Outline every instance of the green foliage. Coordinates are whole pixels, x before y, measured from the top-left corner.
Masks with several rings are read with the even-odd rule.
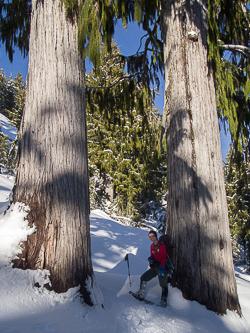
[[[229,214],[230,228],[233,247],[234,260],[240,260],[240,247],[243,246],[248,266],[250,265],[250,185],[250,170],[249,153],[248,149],[244,146],[244,156],[240,164],[239,164],[230,157],[234,155],[231,149],[228,155],[224,166],[225,182],[227,197]]]
[[[72,4],[72,0],[62,0],[68,12],[73,10],[78,18],[78,37],[79,49],[83,56],[88,58],[92,61],[96,71],[98,71],[101,59],[100,53],[101,42],[105,44],[109,53],[111,52],[111,43],[114,33],[117,20],[121,19],[124,27],[126,29],[128,22],[135,21],[148,33],[143,37],[147,37],[144,46],[144,51],[140,47],[135,55],[126,57],[120,57],[121,63],[127,61],[128,72],[131,76],[131,82],[127,88],[131,90],[136,84],[141,84],[148,89],[148,94],[151,94],[149,87],[156,84],[159,88],[159,73],[163,73],[163,52],[162,43],[158,36],[158,28],[160,16],[160,1],[132,0],[133,1],[121,0],[116,1],[112,0],[92,0],[80,1],[78,6]]]
[[[250,72],[249,59],[249,31],[250,27],[249,2],[242,0],[208,0],[208,13],[209,31],[208,35],[209,53],[209,59],[213,66],[216,89],[217,104],[219,117],[226,126],[228,122],[233,141],[237,150],[242,151],[241,147],[249,136],[250,115],[249,110],[249,93],[250,89],[249,76]],[[100,60],[100,41],[107,43],[109,50],[110,37],[114,32],[116,20],[121,18],[125,29],[129,21],[137,22],[147,33],[147,38],[144,45],[144,51],[139,50],[136,54],[126,58],[128,69],[128,74],[133,74],[137,84],[141,83],[143,87],[149,87],[153,84],[159,85],[158,73],[163,70],[162,42],[158,38],[158,27],[163,3],[159,1],[139,1],[135,0],[127,1],[96,1],[89,0],[83,11],[89,11],[84,17],[83,27],[79,28],[83,31],[82,45],[87,45],[86,52],[97,68]],[[233,48],[227,51],[228,45],[240,45],[244,48]],[[98,36],[96,43],[92,43],[92,36]],[[151,47],[151,59],[149,53],[149,43]],[[143,99],[139,105],[143,105]]]
[[[164,61],[162,41],[158,38],[161,13],[164,4],[163,0],[150,1],[146,0],[88,0],[84,1],[68,0],[62,0],[65,6],[68,17],[78,21],[78,35],[79,49],[82,54],[89,57],[97,72],[100,62],[100,46],[102,42],[106,44],[109,53],[111,49],[111,42],[117,22],[120,18],[125,28],[129,22],[137,22],[147,34],[143,39],[143,51],[141,45],[136,54],[126,57],[120,56],[120,62],[127,61],[127,71],[130,76],[130,82],[124,81],[123,97],[120,101],[124,103],[123,108],[134,109],[128,103],[131,99],[133,88],[139,85],[145,89],[145,96],[140,99],[136,98],[141,109],[141,113],[145,109],[143,103],[152,92],[150,87],[159,85],[159,73],[163,72]],[[228,123],[236,150],[242,151],[242,147],[249,136],[249,127],[250,119],[249,110],[250,76],[249,49],[250,15],[249,10],[249,1],[243,0],[208,0],[207,7],[209,29],[208,33],[209,59],[213,66],[217,98],[218,114],[224,124]],[[0,19],[1,33],[0,38],[5,47],[10,59],[13,59],[13,46],[18,46],[25,56],[28,52],[31,5],[31,1],[23,0],[16,0],[8,1],[0,0]],[[235,45],[234,49],[226,49],[228,45]],[[235,47],[240,44],[244,49]],[[104,93],[99,94],[101,99]]]
[[[14,80],[12,90],[12,97],[14,101],[14,105],[10,108],[6,107],[6,112],[7,110],[10,120],[10,125],[16,128],[18,133],[20,127],[21,119],[23,114],[25,102],[25,86],[23,82],[23,78],[19,71],[17,75]]]
[[[13,61],[14,47],[18,47],[23,55],[26,56],[28,55],[29,47],[30,22],[31,12],[31,0],[14,0],[10,1],[0,0],[0,40],[5,46],[6,53],[7,53],[11,62]]]
[[[19,71],[13,81],[12,74],[11,74],[9,79],[7,79],[2,68],[0,71],[0,112],[10,119],[10,125],[14,127],[19,130],[21,119],[23,112],[25,100],[25,86],[23,82],[23,78]]]
[[[11,74],[9,79],[7,79],[3,70],[1,68],[0,75],[0,112],[9,118],[9,124],[18,130],[19,130],[21,118],[23,113],[25,98],[25,88],[22,76],[19,72],[13,81]],[[18,136],[13,140],[6,136],[0,131],[1,141],[1,148],[0,161],[2,165],[12,173],[14,172],[16,165],[17,150],[18,140]]]
[[[17,140],[12,140],[7,136],[3,133],[0,125],[0,165],[6,169],[7,169],[9,174],[13,174],[16,166],[17,146]]]
[[[106,42],[110,52],[111,40],[114,33],[115,12],[115,6],[111,1],[107,0],[102,1],[94,0],[87,0],[83,3],[81,0],[79,8],[79,22],[78,20],[79,28],[78,38],[79,48],[80,52],[82,52],[84,57],[88,56],[90,60],[94,63],[95,67],[98,67],[100,63],[100,47],[102,42]],[[67,1],[65,1],[66,7],[67,5]]]
[[[89,91],[87,109],[88,141],[89,163],[90,174],[93,178],[101,180],[103,184],[107,178],[111,178],[115,195],[113,206],[118,213],[125,216],[133,216],[134,219],[138,218],[138,206],[145,198],[146,194],[156,192],[162,190],[162,186],[163,180],[166,174],[165,159],[165,155],[160,152],[158,147],[159,133],[159,128],[161,117],[154,109],[147,108],[142,116],[139,110],[138,105],[135,101],[133,110],[127,113],[121,107],[119,100],[124,87],[124,79],[127,75],[125,72],[125,63],[122,65],[119,60],[120,52],[115,43],[112,43],[112,56],[108,53],[107,46],[103,46],[100,53],[101,63],[97,75],[94,69],[86,75],[86,81],[87,85],[93,87]],[[104,91],[109,97],[110,103],[102,104]],[[137,93],[141,93],[139,87],[136,87]],[[90,180],[91,186],[93,186],[94,181]],[[96,170],[100,171],[97,178]],[[112,87],[108,89],[103,89],[103,87]],[[99,194],[103,194],[101,191],[99,187]],[[90,198],[94,198],[93,192]],[[143,116],[147,113],[147,117]]]
[[[9,147],[8,142],[8,137],[6,137],[3,133],[1,129],[2,128],[0,125],[0,160],[1,166],[2,166],[6,167],[7,163],[8,147]]]
[[[13,89],[14,81],[13,83],[12,74],[9,79],[10,80],[7,79],[3,70],[2,68],[0,71],[0,112],[6,116],[7,117],[9,117],[7,110],[12,109],[15,105]]]
[[[249,47],[250,27],[250,19],[249,2],[244,0],[208,0],[208,12],[209,32],[208,36],[209,52],[209,59],[212,63],[214,72],[218,112],[219,117],[224,123],[228,123],[231,135],[236,151],[242,152],[242,148],[249,136],[250,124],[250,113],[249,109],[250,105],[249,97],[250,89],[250,51]]]

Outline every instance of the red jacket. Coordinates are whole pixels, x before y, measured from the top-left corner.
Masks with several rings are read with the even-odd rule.
[[[159,241],[156,246],[152,243],[150,247],[150,253],[151,257],[155,259],[156,261],[160,263],[160,266],[165,266],[166,260],[166,248],[164,244],[161,244],[159,248]]]

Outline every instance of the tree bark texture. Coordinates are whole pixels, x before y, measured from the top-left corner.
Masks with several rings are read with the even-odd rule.
[[[85,287],[86,279],[92,276],[92,269],[90,247],[89,209],[88,177],[85,102],[84,62],[79,55],[77,41],[77,24],[67,20],[60,0],[33,0],[32,5],[32,11],[28,76],[27,83],[26,104],[20,130],[19,143],[19,158],[16,182],[14,190],[14,202],[23,202],[31,208],[28,217],[30,224],[35,224],[37,230],[24,245],[23,254],[15,262],[15,266],[27,269],[49,269],[51,274],[50,278],[53,290],[57,292],[65,292],[71,287],[79,286],[86,302],[91,304],[90,296]]]
[[[241,315],[237,292],[232,256],[226,196],[224,184],[224,179],[213,77],[207,59],[208,52],[207,37],[206,2],[201,0],[197,1],[192,0],[182,1],[171,0],[166,2],[162,23],[164,43],[165,78],[166,82],[165,101],[169,106],[167,138],[168,166],[168,192],[167,223],[168,231],[172,236],[175,247],[175,272],[173,280],[173,285],[181,289],[185,298],[198,301],[209,309],[218,313],[226,313],[226,309],[235,310]]]

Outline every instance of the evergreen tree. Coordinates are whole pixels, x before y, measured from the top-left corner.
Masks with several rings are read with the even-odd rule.
[[[19,72],[14,80],[13,79],[11,74],[9,79],[7,79],[3,70],[1,70],[0,79],[0,101],[1,113],[8,117],[10,125],[17,129],[17,134],[19,129],[24,106],[25,98],[25,88],[22,76]],[[6,136],[1,133],[1,149],[2,153],[1,162],[4,166],[10,173],[14,173],[15,171],[17,154],[18,136],[13,140]]]
[[[0,113],[4,114],[5,116],[9,118],[9,115],[7,110],[11,110],[15,105],[15,101],[14,97],[15,93],[14,86],[14,82],[11,74],[9,79],[8,80],[6,76],[2,68],[0,71]]]
[[[10,119],[10,125],[14,127],[19,130],[21,119],[23,112],[25,100],[25,86],[23,82],[23,77],[19,71],[13,81],[12,74],[11,74],[9,79],[7,79],[2,68],[0,74],[0,112]]]
[[[224,194],[222,166],[219,143],[219,134],[217,126],[214,86],[210,65],[207,58],[208,49],[207,38],[208,28],[207,21],[211,26],[218,13],[223,9],[223,5],[214,2],[208,6],[208,13],[214,8],[208,22],[205,13],[206,1],[159,1],[133,0],[129,1],[91,0],[79,3],[65,0],[69,17],[74,11],[78,16],[78,39],[80,51],[87,50],[89,57],[99,64],[100,44],[103,39],[109,46],[117,18],[122,18],[125,26],[130,19],[141,23],[149,36],[145,43],[145,52],[137,53],[128,64],[128,72],[132,78],[126,89],[130,94],[124,94],[124,105],[136,86],[134,79],[142,83],[147,93],[150,93],[150,82],[157,82],[156,70],[161,69],[165,66],[166,82],[166,102],[169,106],[167,126],[169,130],[168,137],[168,184],[171,201],[168,201],[168,219],[172,236],[178,251],[175,261],[176,268],[173,284],[179,287],[187,298],[196,300],[216,312],[225,313],[227,309],[236,310],[241,313],[238,301],[230,248],[226,198]],[[216,48],[219,34],[209,35],[210,51]],[[248,108],[247,112],[235,114],[237,119],[243,118],[243,130],[248,124]],[[163,61],[163,44],[157,39],[159,22],[163,33],[164,57]],[[248,11],[245,12],[238,22],[248,21]],[[151,41],[151,63],[148,59],[147,54]],[[140,97],[141,110],[146,110],[143,106],[144,95]],[[217,28],[218,33],[223,27],[223,22],[217,21],[222,26]],[[210,55],[215,62],[220,60],[215,52],[215,59]],[[236,45],[238,40],[231,39]],[[189,263],[191,258],[192,267]],[[246,40],[248,44],[248,34]]]
[[[198,1],[188,0],[183,2],[173,1],[135,1],[93,1],[89,0],[88,14],[97,15],[92,24],[86,24],[83,41],[91,41],[92,36],[99,32],[99,39],[103,38],[107,43],[114,30],[114,25],[117,18],[122,17],[125,24],[129,20],[137,20],[148,31],[153,47],[152,53],[157,58],[156,53],[160,48],[157,39],[157,23],[160,24],[162,33],[165,71],[165,99],[168,118],[167,122],[168,174],[168,187],[167,224],[178,252],[175,258],[175,271],[172,284],[182,290],[184,297],[197,301],[205,305],[210,309],[219,313],[226,313],[226,309],[235,310],[241,315],[231,253],[228,215],[224,184],[223,169],[221,155],[213,72],[208,57],[208,23],[213,24],[212,20],[208,20],[205,9],[207,4],[204,0]],[[218,44],[217,38],[213,39],[209,33],[210,51]],[[208,12],[211,12],[211,4],[219,13],[221,8],[214,2],[209,4]],[[134,66],[128,66],[129,70],[138,68],[138,62],[134,61]],[[145,22],[145,18],[149,19],[153,30]],[[89,48],[89,55],[92,59],[93,49]],[[247,114],[242,124],[247,125]],[[210,18],[218,17],[216,12]],[[159,57],[160,64],[163,59]],[[223,26],[223,22],[217,22]],[[149,80],[143,82],[148,84]],[[146,65],[146,61],[141,62]]]
[[[8,1],[0,0],[0,24],[1,28],[0,35],[0,39],[2,43],[5,47],[6,52],[8,55],[11,62],[13,61],[13,56],[15,52],[14,47],[18,47],[24,57],[28,55],[29,47],[30,24],[31,16],[31,0],[16,0]]]
[[[250,122],[249,101],[250,85],[249,74],[250,69],[249,65],[250,49],[249,38],[250,28],[250,10],[249,1],[237,0],[226,1],[222,0],[209,0],[205,6],[207,10],[207,38],[203,41],[209,45],[209,55],[208,60],[212,66],[213,75],[215,80],[216,96],[219,117],[225,125],[228,124],[235,147],[235,153],[241,152],[246,140],[249,136],[249,126]],[[163,72],[163,43],[158,38],[159,27],[163,32],[169,28],[164,26],[162,16],[166,1],[126,0],[113,1],[105,0],[87,0],[84,9],[79,11],[80,18],[91,17],[95,16],[93,20],[85,20],[79,30],[81,47],[86,44],[84,51],[94,63],[98,63],[100,58],[99,45],[102,40],[110,44],[110,37],[114,32],[117,19],[122,18],[124,28],[131,21],[136,21],[146,31],[144,51],[139,50],[135,55],[127,57],[129,73],[137,73],[136,80],[148,85],[153,82],[158,83],[158,71]],[[195,29],[188,31],[188,39],[197,40],[198,35]],[[146,54],[150,49],[151,55],[151,62]],[[190,8],[189,1],[185,4]],[[90,42],[97,36],[94,43]],[[187,11],[185,8],[185,16]]]
[[[108,107],[102,111],[102,107],[98,102],[97,93],[92,94],[97,89],[110,89],[109,96],[116,98],[122,94],[124,86],[122,81],[128,78],[124,68],[125,64],[121,64],[119,60],[121,53],[114,42],[112,45],[112,54],[108,53],[106,46],[102,46],[100,56],[100,65],[97,72],[95,68],[87,75],[86,82],[88,86],[89,94],[89,103],[87,107],[88,142],[90,174],[94,176],[94,170],[99,169],[99,177],[105,185],[105,179],[111,177],[112,181],[112,185],[115,191],[115,198],[113,202],[113,206],[117,212],[121,215],[132,217],[135,219],[138,214],[138,206],[140,202],[145,201],[146,194],[159,192],[162,187],[162,180],[165,174],[164,165],[164,155],[160,152],[158,143],[159,139],[159,135],[160,115],[153,109],[147,109],[148,121],[144,123],[145,118],[135,109],[129,113],[124,112],[120,107],[120,103],[112,104],[112,110]],[[140,92],[139,86],[137,89]]]
[[[13,46],[16,45],[25,53],[30,45],[29,56],[29,68],[26,93],[25,111],[19,133],[18,163],[16,181],[13,191],[13,203],[22,202],[30,208],[27,218],[30,224],[36,226],[36,232],[28,237],[27,242],[23,242],[23,250],[18,259],[14,259],[14,267],[25,269],[48,269],[50,273],[51,289],[57,292],[65,292],[70,288],[78,286],[85,303],[92,305],[95,299],[90,295],[93,287],[93,274],[90,247],[88,180],[87,148],[86,131],[84,63],[78,51],[77,39],[77,30],[78,24],[75,17],[67,18],[64,7],[60,0],[32,1],[32,16],[30,25],[31,3],[26,1],[15,0],[10,3],[0,2],[1,38],[5,45],[11,61],[13,54]],[[29,27],[30,29],[30,43],[29,42]]]
[[[239,163],[231,159],[233,147],[231,147],[226,159],[224,167],[225,180],[229,215],[230,227],[233,249],[234,260],[239,262],[245,259],[245,263],[250,267],[250,186],[249,188],[250,180],[250,164],[247,158],[247,151],[244,147],[244,159]],[[242,259],[241,253],[241,247],[243,247],[243,251],[246,257]]]
[[[6,82],[6,86],[5,103],[5,109],[4,111],[8,118],[10,119],[9,112],[9,110],[13,110],[11,109],[15,107],[15,94],[16,92],[14,79],[13,78],[11,73],[10,76],[8,80]]]
[[[23,78],[20,72],[18,72],[16,76],[12,85],[12,92],[14,101],[14,105],[10,108],[6,107],[6,112],[7,110],[10,120],[10,125],[16,128],[18,133],[20,127],[21,119],[23,114],[25,102],[25,86],[23,82]]]
[[[6,85],[7,79],[3,70],[2,68],[0,71],[0,113],[4,114],[5,104],[6,89]]]
[[[4,134],[1,129],[2,127],[1,125],[0,127],[0,161],[1,167],[7,168],[8,166],[8,160],[9,144],[8,139],[10,139],[6,136]]]
[[[242,147],[246,145],[246,140],[249,136],[250,126],[250,103],[249,99],[250,89],[250,10],[249,1],[239,0],[208,0],[208,19],[209,27],[208,31],[209,59],[212,63],[214,74],[218,114],[225,126],[229,125],[231,136],[234,143],[234,154],[239,156],[238,152],[242,153]]]

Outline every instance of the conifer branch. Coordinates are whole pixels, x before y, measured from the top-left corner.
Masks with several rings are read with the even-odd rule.
[[[99,86],[93,87],[95,86],[90,86],[86,85],[86,88],[91,90],[92,89],[108,89],[112,88],[116,85],[121,81],[127,79],[129,79],[136,76],[137,75],[143,74],[140,72],[138,72],[136,73],[121,77],[114,82],[109,86]]]
[[[249,10],[247,7],[247,4],[241,1],[240,0],[240,4],[243,14],[244,12],[244,17],[248,23],[248,27],[250,26],[250,22],[248,18]]]
[[[149,35],[148,34],[148,33],[144,35],[140,38],[140,45],[136,53],[138,56],[139,50],[140,50],[142,46],[142,42],[143,38],[144,38]]]
[[[249,56],[250,56],[250,48],[242,45],[226,44],[222,45],[219,45],[219,48],[226,50],[233,51],[237,51],[244,54],[244,55]]]

